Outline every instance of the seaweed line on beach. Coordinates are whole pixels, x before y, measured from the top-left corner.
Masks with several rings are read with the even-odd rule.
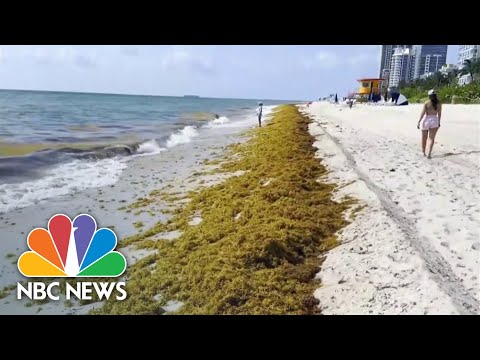
[[[327,171],[315,157],[313,138],[308,132],[309,118],[301,114],[294,105],[284,105],[275,110],[271,120],[263,127],[250,132],[251,140],[230,148],[225,161],[214,171],[241,175],[228,177],[221,183],[189,193],[190,201],[182,204],[170,220],[122,241],[119,246],[133,245],[157,252],[130,266],[126,274],[127,299],[123,301],[111,299],[92,313],[113,314],[165,314],[164,306],[170,301],[180,302],[182,306],[174,313],[187,314],[315,314],[320,312],[319,301],[312,296],[319,283],[315,278],[322,261],[322,254],[337,245],[336,233],[349,223],[343,213],[357,202],[350,198],[339,202],[332,200],[335,185],[318,181]],[[179,237],[172,241],[164,240],[157,235],[181,230]]]

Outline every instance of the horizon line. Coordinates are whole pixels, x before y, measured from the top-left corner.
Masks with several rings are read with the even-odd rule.
[[[145,94],[123,93],[97,92],[61,90],[49,90],[27,89],[8,89],[0,88],[0,91],[12,91],[35,92],[40,92],[63,93],[83,94],[100,95],[104,95],[127,96],[134,96],[157,97],[167,97],[182,98],[194,96],[201,99],[216,99],[239,100],[266,101],[285,101],[296,102],[307,101],[305,100],[271,99],[259,98],[261,99],[251,98],[242,98],[222,97],[218,97],[204,96],[192,94],[178,95],[161,95]]]

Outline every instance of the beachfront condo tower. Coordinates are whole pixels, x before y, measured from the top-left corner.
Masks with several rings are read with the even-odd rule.
[[[400,47],[395,48],[392,56],[389,77],[389,87],[397,87],[402,81],[406,83],[411,82],[413,75],[412,71],[414,62],[414,57],[412,53],[412,48]]]
[[[382,45],[381,57],[379,77],[381,78],[388,79],[391,67],[391,63],[392,57],[396,48],[412,48],[413,45]]]
[[[465,60],[475,61],[480,59],[480,45],[459,45],[458,64],[459,69],[462,69],[464,66]],[[458,84],[462,85],[469,84],[472,80],[470,74],[465,74],[459,78]]]
[[[447,53],[448,45],[414,45],[415,62],[413,79],[417,79],[423,76],[423,75],[427,76],[432,73],[439,71],[446,63],[447,57]]]

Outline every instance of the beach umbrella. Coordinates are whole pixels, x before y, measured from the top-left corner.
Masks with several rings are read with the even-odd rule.
[[[408,105],[408,99],[402,94],[400,94],[398,98],[397,105],[399,106],[404,105]]]

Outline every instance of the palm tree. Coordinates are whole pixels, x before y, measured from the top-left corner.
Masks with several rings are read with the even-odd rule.
[[[457,85],[458,83],[458,76],[460,72],[458,69],[453,69],[447,76],[449,86],[450,85]]]
[[[463,67],[460,71],[460,75],[464,75],[469,74],[472,81],[472,83],[475,79],[474,80],[474,75],[480,72],[480,60],[473,61],[470,59],[464,61],[463,66]]]
[[[443,85],[447,83],[447,79],[441,72],[437,71],[431,77],[432,82],[435,88],[436,87]]]
[[[448,73],[446,77],[447,83],[446,85],[452,85],[454,86],[458,84],[458,75],[460,72],[459,70],[455,69],[452,70],[452,71]]]

